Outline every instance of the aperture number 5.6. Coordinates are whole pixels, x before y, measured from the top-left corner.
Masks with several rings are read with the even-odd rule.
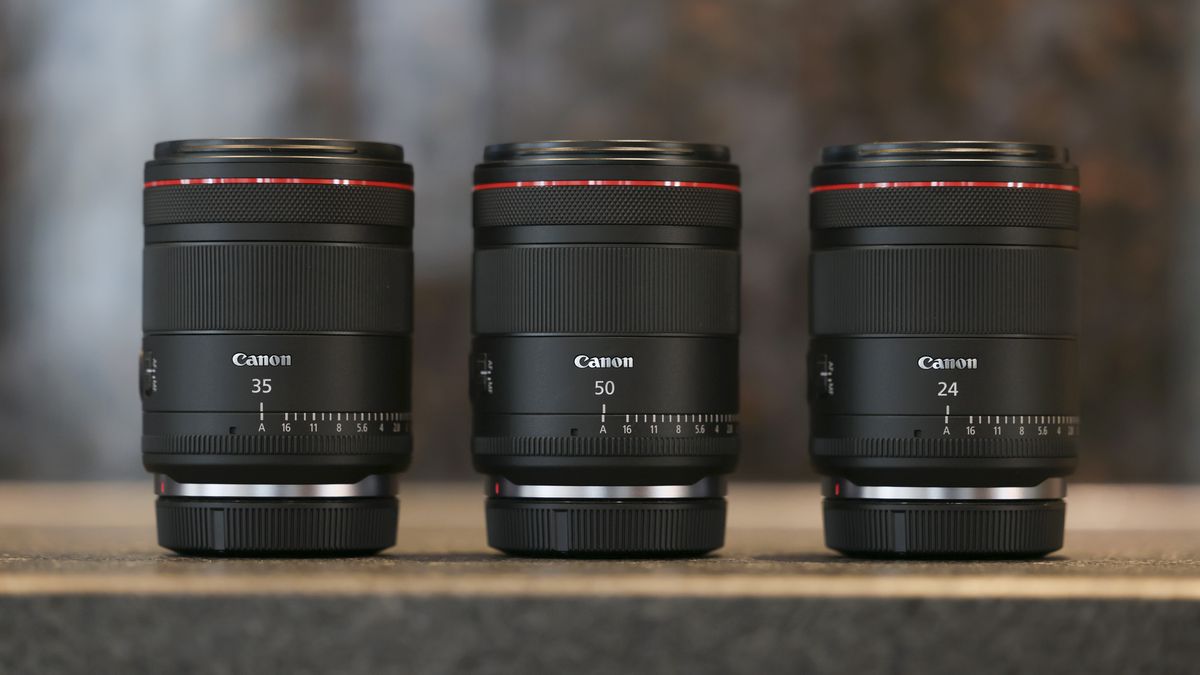
[[[270,378],[266,378],[262,379],[258,378],[253,378],[251,381],[251,393],[258,394],[264,394],[272,392],[272,382]]]

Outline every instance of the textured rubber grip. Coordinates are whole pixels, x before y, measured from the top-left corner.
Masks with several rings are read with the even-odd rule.
[[[1078,229],[1080,199],[1077,192],[1053,189],[972,187],[920,187],[912,188],[849,189],[812,193],[810,201],[810,222],[813,229],[868,227],[938,226],[986,226]]]
[[[686,187],[630,186],[553,186],[543,187],[499,188],[476,191],[473,197],[474,223],[476,227],[535,225],[610,225],[627,224],[738,228],[741,221],[741,200],[739,192],[719,189]]]
[[[636,557],[700,555],[724,546],[726,507],[725,499],[663,500],[593,500],[561,501],[500,498],[489,498],[486,506],[488,545],[510,554],[540,556],[597,557],[615,556]]]
[[[159,545],[181,553],[204,555],[361,555],[373,553],[395,545],[399,503],[393,498],[277,500],[271,499],[212,499],[159,497],[156,503]]]
[[[143,193],[144,223],[148,226],[167,224],[276,222],[287,223],[357,224],[413,227],[413,193],[409,190],[381,187],[349,185],[263,184],[196,184],[146,188]]]
[[[228,242],[156,245],[146,247],[144,255],[144,331],[150,332],[189,331],[244,331],[409,333],[412,325],[411,293],[401,292],[411,287],[413,263],[412,249],[386,246],[297,243]]]
[[[365,434],[336,434],[310,435],[304,434],[287,436],[259,434],[220,435],[212,434],[177,434],[173,435],[147,435],[142,437],[142,449],[144,453],[210,455],[385,455],[409,456],[412,451],[412,437],[408,434],[385,435]]]
[[[1041,438],[986,438],[980,437],[958,438],[859,438],[847,437],[835,438],[814,437],[809,444],[813,457],[867,458],[1071,458],[1077,456],[1077,441],[1072,438],[1053,437]]]
[[[1065,521],[1065,504],[1062,500],[1034,501],[940,502],[828,499],[823,502],[826,546],[850,555],[893,557],[1026,557],[1045,555],[1062,547]]]
[[[685,247],[599,246],[552,246],[487,249],[475,252],[473,330],[478,334],[506,334],[517,333],[628,334],[659,333],[736,335],[739,328],[739,259],[736,250]]]
[[[812,252],[812,332],[817,335],[903,334],[1036,335],[1054,336],[1075,335],[1078,331],[1078,255],[1074,249],[1041,247],[911,246],[847,248]]]
[[[472,450],[475,454],[489,456],[613,457],[735,456],[738,452],[739,440],[737,436],[721,437],[698,437],[684,438],[649,436],[578,437],[570,436],[475,436],[472,440]]]

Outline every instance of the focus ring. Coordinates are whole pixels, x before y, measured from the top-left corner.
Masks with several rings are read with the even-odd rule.
[[[374,225],[412,227],[413,213],[413,194],[410,190],[381,187],[346,185],[233,184],[199,184],[147,188],[143,193],[145,225],[197,223],[235,223],[270,222]]]
[[[158,540],[161,546],[184,553],[247,554],[276,554],[285,553],[330,554],[371,553],[395,545],[398,505],[395,498],[340,499],[336,500],[239,500],[160,497],[157,501]]]
[[[1078,273],[1077,252],[1070,249],[1021,247],[937,246],[907,246],[903,247],[851,248],[812,252],[812,333],[819,335],[906,334],[1041,335],[1058,336],[1078,333]]]
[[[142,449],[144,453],[207,455],[408,455],[412,452],[411,435],[303,435],[289,436],[267,435],[226,435],[180,434],[176,435],[150,435],[142,437]]]
[[[146,246],[144,258],[144,328],[147,332],[216,331],[360,332],[402,334],[411,331],[412,313],[410,293],[397,292],[412,285],[412,249],[386,246],[254,242]]]
[[[1055,438],[1039,439],[995,438],[833,438],[813,437],[810,444],[812,454],[817,457],[886,458],[1069,458],[1077,456],[1077,443],[1072,439]]]
[[[734,190],[688,187],[631,186],[550,186],[544,187],[495,188],[476,191],[473,198],[474,222],[476,227],[535,225],[614,225],[627,224],[738,228],[740,224],[740,193]]]
[[[533,555],[679,555],[704,553],[723,546],[726,511],[725,499],[597,501],[591,504],[578,501],[528,500],[490,498],[486,506],[488,545],[506,552]]]
[[[1061,500],[1016,502],[1009,504],[990,502],[891,502],[879,500],[826,499],[824,503],[824,520],[826,545],[836,550],[857,555],[916,556],[1026,556],[1043,555],[1062,547],[1066,506]]]
[[[936,226],[985,226],[1078,229],[1080,196],[1077,192],[1054,189],[972,187],[918,187],[914,188],[884,188],[835,190],[813,193],[810,200],[812,229],[825,229],[865,227]]]
[[[740,446],[736,436],[713,438],[680,438],[639,436],[597,437],[548,436],[534,437],[485,437],[475,436],[472,441],[472,449],[475,454],[485,456],[545,456],[568,457],[606,457],[610,456],[631,457],[711,456],[736,455]]]
[[[739,329],[739,263],[736,251],[677,247],[605,246],[561,246],[553,247],[519,247],[479,250],[475,255],[473,328],[477,334],[548,333],[592,333],[615,334],[664,333],[735,335]]]

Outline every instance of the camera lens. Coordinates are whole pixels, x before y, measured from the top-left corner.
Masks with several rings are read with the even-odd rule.
[[[212,554],[349,554],[373,552],[394,545],[397,520],[396,475],[408,466],[411,451],[410,422],[412,171],[395,145],[323,139],[210,139],[160,143],[145,170],[144,333],[140,379],[143,402],[143,462],[155,476],[159,545],[181,552]]]
[[[869,144],[826,148],[813,176],[811,199],[811,343],[809,357],[812,462],[825,479],[824,519],[827,546],[849,554],[892,556],[1033,556],[1057,550],[1063,542],[1065,477],[1074,469],[1079,431],[1076,342],[1078,319],[1077,292],[1078,174],[1064,149],[1020,143],[930,142]]]
[[[489,146],[475,172],[474,205],[473,347],[470,380],[474,409],[473,452],[476,469],[486,474],[488,544],[509,553],[537,555],[614,556],[686,555],[709,551],[724,545],[725,508],[723,475],[734,469],[737,457],[740,175],[722,146],[650,141],[557,141]]]

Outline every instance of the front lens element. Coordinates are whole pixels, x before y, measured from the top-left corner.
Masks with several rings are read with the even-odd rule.
[[[540,555],[677,555],[707,552],[723,545],[725,514],[723,475],[733,470],[737,456],[740,192],[738,171],[724,147],[647,141],[564,141],[490,146],[475,173],[473,331],[470,379],[474,413],[473,451],[476,468],[487,475],[489,545],[507,552]]]
[[[1078,319],[1078,175],[1063,149],[1015,143],[947,142],[874,144],[828,148],[814,173],[811,200],[811,342],[809,358],[812,462],[826,478],[824,512],[827,545],[848,554],[896,556],[1024,556],[1044,554],[1061,548],[1065,513],[1063,477],[1074,469],[1080,429],[1076,347]]]
[[[156,478],[159,544],[181,552],[212,554],[367,553],[394,545],[397,520],[395,475],[407,467],[410,455],[410,392],[412,171],[398,146],[346,141],[299,139],[215,139],[160,143],[145,170],[144,332],[140,383],[144,412],[143,461]]]

